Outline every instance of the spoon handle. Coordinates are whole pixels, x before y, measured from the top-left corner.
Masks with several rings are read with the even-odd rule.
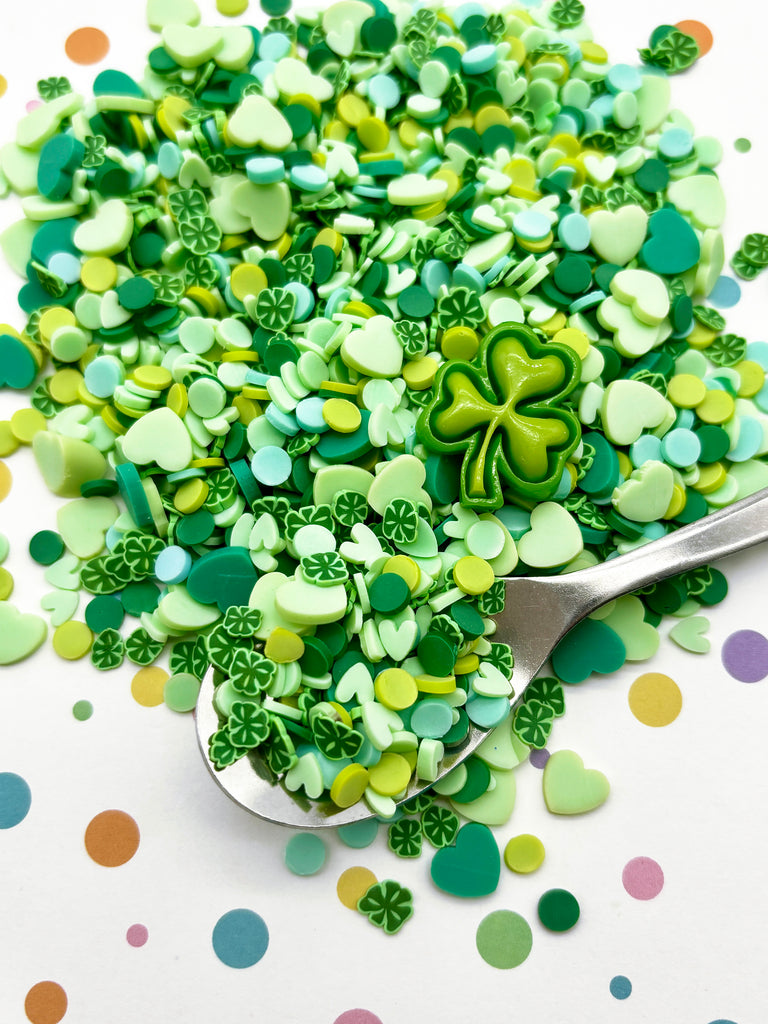
[[[768,489],[764,489],[693,523],[621,556],[578,573],[579,583],[590,595],[589,603],[595,608],[621,595],[678,573],[692,569],[768,540]]]

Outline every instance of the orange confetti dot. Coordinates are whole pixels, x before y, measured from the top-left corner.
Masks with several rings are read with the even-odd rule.
[[[92,27],[83,27],[72,32],[65,41],[65,51],[68,57],[76,64],[88,65],[97,63],[105,58],[110,48],[109,40],[105,33],[99,29]]]
[[[106,810],[95,816],[87,827],[84,840],[87,853],[98,864],[108,867],[120,866],[130,860],[138,849],[140,838],[139,828],[135,820],[125,812],[118,810]]]
[[[676,683],[669,677],[660,673],[647,673],[637,678],[630,688],[628,697],[630,709],[636,718],[643,724],[653,727],[660,727],[668,725],[676,719],[682,707],[682,694]]]
[[[27,1018],[34,1024],[58,1024],[66,1013],[68,1002],[64,989],[54,981],[44,981],[38,983],[31,988],[26,995],[24,1007]]]
[[[2,75],[0,75],[0,98],[4,95],[7,89],[7,82],[6,78]]]
[[[697,20],[684,20],[677,23],[674,27],[680,31],[692,37],[696,42],[699,49],[699,55],[703,56],[711,50],[713,43],[713,36],[711,31],[708,26]]]
[[[156,707],[164,702],[164,687],[169,678],[168,672],[160,668],[145,667],[141,669],[134,675],[131,685],[131,693],[135,701],[143,707]]]

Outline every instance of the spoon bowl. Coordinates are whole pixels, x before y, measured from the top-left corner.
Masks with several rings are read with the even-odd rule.
[[[545,577],[506,577],[505,609],[496,616],[496,639],[509,644],[514,654],[512,709],[523,700],[527,687],[544,665],[553,649],[573,626],[599,607],[624,594],[768,540],[768,488],[663,537],[596,566],[565,575]],[[195,714],[200,751],[216,783],[231,799],[256,816],[280,824],[305,829],[339,826],[372,817],[374,813],[363,800],[347,808],[339,808],[329,800],[313,800],[288,790],[283,779],[276,777],[257,750],[219,771],[208,758],[208,739],[221,725],[213,703],[213,669],[203,679]],[[491,733],[472,724],[463,744],[446,752],[440,766],[439,780],[470,756]],[[427,781],[414,777],[398,802],[402,802],[433,786],[436,780]]]

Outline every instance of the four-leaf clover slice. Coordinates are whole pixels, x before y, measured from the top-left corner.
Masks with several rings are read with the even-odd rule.
[[[421,827],[424,834],[433,847],[438,848],[450,846],[454,841],[459,829],[459,818],[454,812],[445,807],[437,805],[432,805],[423,812],[421,819]]]
[[[551,706],[535,699],[530,699],[518,708],[515,714],[512,725],[514,732],[522,742],[537,749],[541,749],[545,746],[550,734],[555,713]]]
[[[417,435],[428,450],[440,453],[463,453],[460,482],[463,505],[492,511],[503,504],[503,486],[526,499],[545,500],[552,496],[560,482],[567,458],[576,450],[581,434],[578,417],[560,405],[580,381],[580,360],[572,350],[554,343],[543,344],[526,326],[505,324],[488,332],[474,361],[450,360],[441,365],[436,378],[433,395],[417,422]]]
[[[388,847],[401,858],[415,858],[420,856],[422,847],[422,830],[420,822],[413,818],[403,818],[391,824],[388,830]]]
[[[257,747],[268,738],[270,731],[270,720],[269,713],[262,707],[255,703],[242,701],[235,701],[232,705],[227,724],[227,729],[231,743],[234,747],[251,749]]]
[[[388,934],[395,934],[413,914],[413,897],[411,891],[393,880],[389,879],[373,884],[358,901],[357,908],[363,914],[375,925],[381,928]]]

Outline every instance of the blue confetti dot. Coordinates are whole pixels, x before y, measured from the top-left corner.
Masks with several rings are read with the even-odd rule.
[[[724,1019],[716,1019],[718,1020],[711,1021],[710,1024],[735,1024],[735,1022],[729,1019],[728,1020]]]
[[[218,919],[212,934],[212,945],[217,957],[227,966],[240,969],[252,966],[262,959],[268,947],[269,935],[265,922],[256,912],[241,908],[230,911]]]
[[[6,772],[0,774],[0,829],[8,829],[18,825],[26,816],[31,806],[31,791],[26,781],[20,776],[14,773]]]
[[[611,993],[616,999],[623,1000],[630,996],[632,989],[632,985],[630,981],[626,976],[618,975],[611,979],[609,988]]]
[[[741,297],[741,289],[737,281],[733,278],[726,275],[721,275],[718,279],[708,297],[709,304],[720,309],[733,307],[737,304]]]

